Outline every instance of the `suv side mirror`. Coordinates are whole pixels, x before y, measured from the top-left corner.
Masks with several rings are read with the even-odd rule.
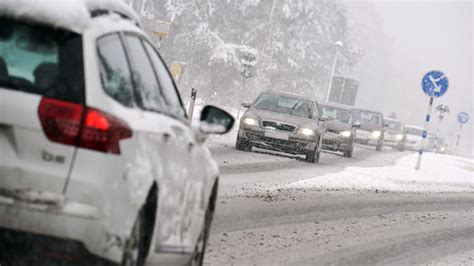
[[[224,134],[230,131],[233,126],[235,120],[232,116],[225,111],[219,108],[209,105],[204,107],[201,113],[200,123],[199,127],[200,131],[206,134]]]
[[[241,106],[245,108],[250,108],[251,104],[252,103],[247,102],[243,102],[242,101]]]
[[[352,127],[355,128],[360,128],[361,127],[361,123],[357,121],[353,123]]]

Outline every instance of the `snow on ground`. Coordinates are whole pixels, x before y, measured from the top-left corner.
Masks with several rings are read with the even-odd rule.
[[[285,188],[302,189],[312,188],[333,189],[371,190],[380,191],[433,192],[470,192],[474,191],[474,160],[460,157],[430,153],[426,153],[423,157],[421,168],[419,171],[414,170],[418,154],[413,154],[400,158],[393,166],[377,167],[348,167],[342,172],[324,175],[294,182],[285,186]]]

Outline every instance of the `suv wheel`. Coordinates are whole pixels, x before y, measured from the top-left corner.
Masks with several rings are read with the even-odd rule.
[[[206,211],[204,225],[198,240],[195,246],[195,249],[191,258],[191,260],[189,263],[190,266],[199,266],[203,265],[205,251],[209,237],[210,229],[213,217],[213,211],[210,207],[210,203]]]
[[[139,212],[131,233],[129,238],[126,240],[124,250],[123,257],[121,265],[124,266],[140,266],[144,264],[143,252],[144,244],[145,237],[144,236],[145,220],[143,207]]]
[[[250,152],[252,149],[252,145],[248,141],[244,139],[239,136],[237,136],[236,145],[237,146],[235,146],[237,150]]]

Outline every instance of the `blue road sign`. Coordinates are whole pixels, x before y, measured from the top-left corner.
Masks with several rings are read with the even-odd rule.
[[[468,122],[469,120],[469,114],[465,113],[466,112],[462,112],[458,114],[457,119],[460,124],[464,124]]]
[[[431,71],[426,74],[425,75],[422,80],[422,88],[425,94],[431,97],[435,98],[443,96],[446,92],[448,88],[449,84],[448,78],[447,77],[443,72],[439,71]]]

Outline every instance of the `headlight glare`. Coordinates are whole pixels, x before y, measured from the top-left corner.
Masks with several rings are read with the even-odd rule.
[[[299,130],[299,134],[306,135],[306,136],[310,136],[314,135],[314,131],[311,129],[306,128],[302,128]]]
[[[397,134],[396,136],[396,140],[400,140],[399,141],[403,139],[403,135],[401,134]]]
[[[381,131],[376,130],[372,132],[372,136],[375,138],[379,138],[381,135]]]
[[[252,126],[256,126],[258,125],[258,121],[256,119],[250,118],[245,118],[243,121],[244,124]]]
[[[340,132],[340,135],[344,137],[346,137],[346,138],[351,136],[351,131],[344,131]]]

